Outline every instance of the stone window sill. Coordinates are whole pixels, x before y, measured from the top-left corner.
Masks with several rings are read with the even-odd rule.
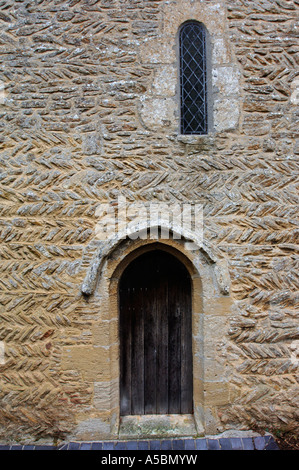
[[[177,140],[180,142],[188,144],[193,144],[198,145],[196,144],[211,143],[212,139],[214,138],[210,135],[183,135],[179,134],[178,136],[177,134]]]

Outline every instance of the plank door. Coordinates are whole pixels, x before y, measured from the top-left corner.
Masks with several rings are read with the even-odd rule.
[[[120,281],[119,290],[120,324],[120,409],[121,415],[160,414],[189,414],[193,412],[192,342],[191,280],[188,272],[182,263],[174,256],[161,250],[154,250],[137,257],[125,270]]]

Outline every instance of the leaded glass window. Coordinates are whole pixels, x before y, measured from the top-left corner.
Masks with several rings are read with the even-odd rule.
[[[181,134],[207,134],[207,96],[206,63],[206,28],[200,23],[193,21],[184,24],[180,31],[180,87],[181,109]]]

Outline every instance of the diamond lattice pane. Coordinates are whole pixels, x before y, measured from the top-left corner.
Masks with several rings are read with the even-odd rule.
[[[199,23],[193,22],[185,24],[181,30],[180,35],[180,77],[181,99],[181,134],[207,134],[207,104],[206,81],[206,59],[205,30],[204,26]]]

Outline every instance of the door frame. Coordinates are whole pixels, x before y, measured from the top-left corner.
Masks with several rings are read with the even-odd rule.
[[[101,359],[94,365],[93,372],[95,378],[93,399],[89,413],[76,430],[76,437],[86,439],[86,434],[82,430],[93,422],[94,426],[90,435],[94,439],[119,439],[121,430],[119,380],[120,376],[119,357],[119,319],[118,286],[119,280],[124,270],[134,258],[155,247],[168,251],[179,259],[189,271],[192,285],[192,342],[193,364],[193,399],[194,411],[192,418],[195,424],[197,435],[212,434],[219,433],[222,428],[219,416],[223,406],[231,404],[230,384],[226,372],[225,354],[221,350],[225,345],[227,338],[226,332],[229,327],[229,318],[233,313],[233,305],[229,290],[222,288],[227,279],[225,259],[213,257],[202,247],[192,250],[188,246],[186,238],[176,239],[172,238],[164,239],[132,239],[128,237],[116,241],[111,247],[107,247],[105,258],[100,259],[101,266],[95,279],[94,289],[87,299],[92,310],[98,312],[95,322],[91,352]],[[94,273],[94,265],[90,269]]]
[[[118,350],[117,359],[113,364],[113,368],[118,382],[118,390],[113,394],[116,398],[115,403],[116,419],[115,432],[122,433],[121,424],[122,417],[120,415],[120,390],[119,392],[120,362],[119,313],[119,282],[124,271],[131,262],[142,254],[158,248],[171,254],[177,258],[186,268],[190,276],[191,284],[192,336],[192,346],[193,362],[192,366],[193,388],[193,409],[192,420],[194,420],[194,428],[198,434],[203,432],[202,419],[202,408],[204,391],[203,384],[203,361],[199,358],[203,358],[202,330],[202,313],[203,309],[202,300],[202,288],[201,277],[188,256],[182,251],[182,247],[180,241],[171,239],[157,241],[157,240],[148,239],[146,240],[140,240],[132,244],[132,241],[126,242],[126,248],[123,253],[121,261],[115,260],[117,265],[110,280],[109,298],[109,302],[111,310],[117,318],[117,346]],[[183,423],[185,416],[188,429],[190,429],[190,415],[180,415]],[[180,427],[181,434],[184,434],[184,428]],[[157,420],[165,415],[157,415]],[[155,428],[156,424],[154,419],[153,425]],[[193,360],[196,356],[197,360]],[[140,421],[138,426],[140,429]],[[148,428],[148,421],[146,424]]]
[[[136,281],[145,287],[150,287],[141,278],[147,279],[147,267],[155,270],[161,259],[163,264],[162,275],[162,280],[167,282],[168,289],[175,287],[175,292],[170,290],[170,299],[167,293],[167,307],[164,304],[166,297],[156,297],[160,274],[154,276],[153,295],[155,291],[155,298],[150,293],[149,302],[152,307],[151,301],[157,302],[158,315],[162,313],[162,317],[157,317],[153,326],[156,329],[159,322],[161,327],[167,332],[167,336],[162,339],[160,327],[156,330],[157,338],[155,342],[157,349],[159,349],[159,344],[165,343],[165,348],[161,358],[166,360],[161,367],[165,367],[166,389],[163,388],[163,394],[167,401],[167,412],[165,408],[165,401],[163,406],[156,395],[155,407],[156,412],[150,413],[146,410],[147,405],[146,400],[143,402],[142,396],[146,389],[138,388],[139,392],[136,397],[138,404],[135,405],[130,392],[129,397],[129,408],[138,409],[140,413],[124,412],[121,416],[130,416],[136,414],[147,415],[151,414],[155,415],[168,414],[193,414],[193,369],[190,365],[193,357],[192,352],[192,281],[189,272],[184,265],[178,258],[161,247],[155,249],[146,252],[141,254],[131,262],[123,272],[119,282],[119,318],[120,364],[126,364],[125,370],[128,370],[128,378],[130,382],[136,375],[131,376],[132,370],[132,365],[131,360],[135,358],[128,355],[127,347],[123,348],[125,344],[134,350],[134,345],[139,344],[138,337],[131,333],[132,323],[133,319],[132,314],[132,308],[140,307],[139,301],[144,298],[145,293],[138,290],[138,297],[132,298],[132,304],[128,306],[127,301],[128,289],[135,284],[131,283]],[[183,309],[179,320],[179,342],[172,343],[172,347],[175,348],[178,360],[169,362],[169,341],[171,337],[168,332],[172,332],[170,320],[174,313],[171,306],[172,299],[176,292],[180,292],[180,299],[176,306]],[[177,395],[169,394],[172,387],[169,390],[168,382],[171,378],[170,370],[179,371]],[[144,322],[149,320],[148,314],[152,315],[147,308],[145,311],[140,310],[142,331],[138,330],[138,334],[146,335],[146,330]],[[146,344],[145,339],[138,351],[138,357],[143,356],[142,362],[138,361],[138,365],[144,365],[143,361],[148,358]],[[137,279],[133,264],[144,256],[149,265],[145,265],[145,273],[143,270],[143,265],[137,264],[137,269],[141,268],[142,272],[138,272]],[[122,400],[122,394],[128,392],[127,388],[128,384],[120,381],[120,403]],[[177,266],[179,270],[174,279],[172,273],[173,271],[172,266]],[[142,381],[138,380],[135,386],[140,387],[146,386]],[[188,386],[188,391],[183,391],[182,386],[186,386],[186,379]],[[151,380],[144,369],[145,375],[144,380]],[[180,374],[184,363],[186,367],[185,372]],[[121,292],[121,284],[126,289],[124,293]],[[147,364],[147,372],[150,366],[151,362]],[[151,252],[154,256],[154,261],[153,263]],[[127,342],[130,337],[130,347]],[[154,369],[157,365],[154,359]],[[170,405],[173,411],[168,411]],[[161,305],[164,305],[163,312],[161,309]],[[133,271],[126,271],[132,267]],[[184,298],[185,303],[181,304]],[[175,334],[175,341],[178,340]],[[146,256],[150,254],[150,259]],[[174,400],[169,403],[169,399]],[[161,408],[165,410],[161,413]],[[121,304],[122,300],[126,303]],[[163,254],[166,255],[163,259]]]

